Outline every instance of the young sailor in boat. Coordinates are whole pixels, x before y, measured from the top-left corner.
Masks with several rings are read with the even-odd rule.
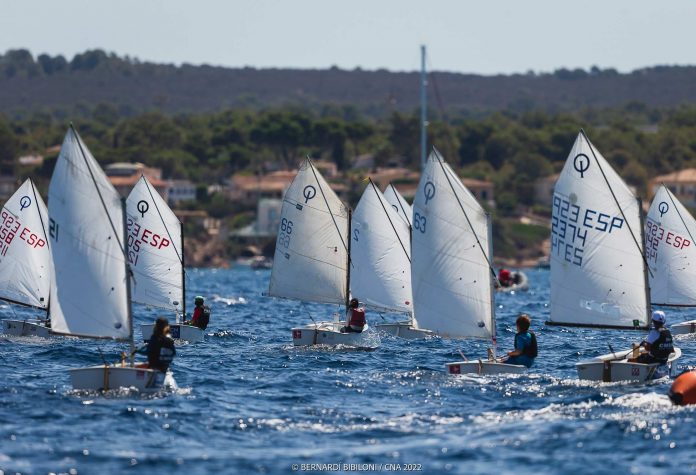
[[[145,346],[138,350],[138,353],[147,355],[148,359],[148,363],[139,366],[158,370],[165,374],[176,353],[173,339],[169,335],[170,328],[168,320],[164,317],[159,317],[156,321],[150,341]]]
[[[366,325],[365,311],[364,308],[360,307],[358,299],[354,298],[350,301],[347,313],[347,325],[341,328],[340,333],[361,333]]]
[[[536,337],[534,333],[529,331],[531,320],[529,316],[523,313],[519,315],[516,321],[517,332],[515,336],[514,345],[515,349],[508,353],[508,357],[502,361],[508,364],[524,365],[528,368],[532,366],[538,352]]]
[[[194,301],[195,307],[192,318],[189,323],[185,321],[183,322],[204,330],[206,329],[209,323],[211,313],[210,308],[206,305],[204,305],[204,298],[201,296],[196,296]]]
[[[657,310],[652,313],[652,319],[653,327],[649,332],[645,340],[639,344],[646,348],[646,352],[633,359],[629,359],[629,361],[647,364],[656,363],[664,364],[667,363],[669,356],[674,350],[672,336],[669,330],[665,327],[666,319],[665,313],[661,310]]]
[[[501,268],[498,275],[498,280],[500,284],[501,287],[508,287],[512,285],[513,281],[511,273],[508,269],[502,268]]]

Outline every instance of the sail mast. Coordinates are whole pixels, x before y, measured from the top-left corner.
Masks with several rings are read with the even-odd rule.
[[[348,207],[348,220],[347,227],[348,231],[347,248],[347,256],[346,261],[347,268],[346,279],[346,315],[348,310],[350,302],[350,275],[351,259],[350,255],[351,249],[351,241],[352,209]],[[330,208],[328,212],[331,212]]]
[[[646,303],[646,322],[651,322],[651,292],[649,282],[649,276],[648,274],[649,270],[648,263],[643,249],[642,256],[643,254],[643,273],[645,285]],[[642,201],[640,197],[637,197],[639,219],[640,225],[640,234],[641,242],[645,245],[645,227],[644,218],[642,210]],[[639,322],[634,321],[635,326],[639,328]]]
[[[182,289],[182,321],[186,320],[186,304],[185,281],[185,261],[184,238],[184,227],[183,222],[180,222],[181,248],[181,267]]]
[[[426,49],[425,45],[421,45],[421,64],[420,87],[421,112],[420,117],[420,126],[421,170],[425,169],[427,157],[427,136],[426,132],[427,120],[427,94],[426,89],[427,85],[426,64]]]
[[[126,274],[127,320],[129,326],[130,366],[134,366],[134,355],[135,351],[133,325],[131,294],[131,271],[128,259],[128,231],[126,205],[126,198],[122,197],[121,200],[124,238],[124,246],[123,250],[124,254],[124,259]]]
[[[490,308],[491,334],[493,353],[494,360],[497,342],[497,331],[495,315],[495,295],[494,280],[489,278],[490,298],[491,303]],[[490,213],[486,213],[487,226],[488,230],[488,252],[491,257],[493,254],[492,223],[492,219]]]

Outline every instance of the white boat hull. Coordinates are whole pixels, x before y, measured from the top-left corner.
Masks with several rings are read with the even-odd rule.
[[[50,327],[45,326],[45,321],[39,320],[8,320],[3,320],[3,333],[7,335],[16,336],[35,336],[45,338],[51,338]]]
[[[527,367],[522,365],[516,365],[486,360],[478,360],[474,361],[466,361],[446,363],[448,373],[453,375],[462,374],[496,375],[497,374],[522,374],[527,371]]]
[[[378,331],[390,334],[399,337],[407,339],[417,339],[429,337],[435,334],[430,330],[414,328],[410,322],[395,322],[393,323],[384,323],[375,325],[375,329]]]
[[[670,327],[670,332],[672,335],[676,335],[691,334],[696,333],[696,320],[692,320],[684,322],[675,324]]]
[[[529,285],[527,275],[520,271],[516,271],[511,273],[513,276],[518,275],[519,277],[519,282],[510,286],[506,287],[498,287],[496,291],[502,292],[525,291],[529,290]]]
[[[673,366],[673,362],[681,356],[681,349],[675,348],[673,353],[669,357],[667,364],[661,365],[656,363],[650,364],[637,363],[627,361],[633,350],[627,350],[615,353],[606,354],[590,360],[577,363],[576,367],[579,379],[586,380],[609,382],[632,381],[638,381],[642,382],[667,376],[672,376]]]
[[[204,330],[191,325],[181,324],[170,324],[170,334],[172,339],[193,342],[197,342],[203,340],[205,335]],[[154,328],[154,324],[141,324],[141,331],[145,342],[149,341]]]
[[[163,373],[153,369],[116,365],[99,365],[95,366],[73,369],[69,370],[73,388],[77,390],[106,390],[122,388],[134,388],[141,392],[153,392],[165,389],[176,389],[176,383],[171,372]]]
[[[293,346],[306,346],[321,345],[336,346],[340,345],[364,349],[373,349],[379,346],[379,337],[373,333],[368,333],[369,325],[365,325],[363,332],[359,333],[341,333],[340,328],[344,326],[342,322],[318,322],[320,323],[307,325],[304,327],[292,328]]]

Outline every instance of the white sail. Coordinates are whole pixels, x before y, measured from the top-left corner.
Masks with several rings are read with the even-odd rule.
[[[409,227],[397,214],[374,184],[370,181],[352,215],[351,234],[351,261],[350,286],[352,296],[372,307],[403,312],[412,312],[410,246]]]
[[[48,222],[48,212],[40,194],[36,191],[32,179],[27,179],[22,185],[6,202],[0,214],[0,298],[39,308],[47,308],[49,301],[51,270],[51,258],[45,228]]]
[[[182,226],[179,220],[145,176],[142,176],[129,195],[126,202],[128,239],[128,257],[133,275],[131,282],[131,301],[181,313],[183,301]]]
[[[639,202],[629,188],[601,155],[589,142],[581,132],[577,138],[555,187],[552,206],[550,323],[562,324],[619,327],[633,327],[636,320],[640,326],[647,326],[648,309]]]
[[[120,197],[96,161],[72,127],[66,135],[49,185],[49,239],[54,265],[54,278],[51,288],[51,303],[50,314],[53,332],[78,336],[126,339],[131,334],[125,258],[123,250],[124,226],[124,216]]]
[[[696,236],[696,221],[678,199],[663,185],[658,190],[649,209],[645,227],[646,258],[652,272],[650,276],[650,289],[651,299],[654,304],[689,306],[696,306],[696,248],[694,240]]]
[[[431,330],[442,336],[456,338],[472,337],[479,338],[491,338],[495,333],[491,292],[492,276],[489,264],[489,221],[485,211],[441,157],[434,151],[429,158],[421,178],[413,205],[412,254],[412,281],[414,306],[420,327]]]
[[[284,197],[269,290],[271,296],[326,303],[346,303],[347,280],[348,211],[321,175],[307,158],[302,164],[297,175],[286,192]]]
[[[386,188],[384,192],[384,197],[398,215],[402,219],[406,222],[408,226],[411,226],[412,208],[394,186],[390,183]]]

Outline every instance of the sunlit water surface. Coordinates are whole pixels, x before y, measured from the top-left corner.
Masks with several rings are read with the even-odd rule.
[[[185,474],[222,473],[286,473],[298,469],[350,468],[364,470],[422,469],[422,473],[614,473],[693,473],[696,468],[696,408],[674,408],[665,395],[671,382],[665,380],[647,385],[578,382],[574,364],[579,360],[631,345],[642,333],[553,327],[541,324],[548,317],[549,271],[529,271],[532,291],[496,296],[499,352],[511,349],[516,313],[530,312],[540,345],[540,356],[529,375],[496,377],[454,377],[446,374],[444,363],[460,359],[459,350],[471,358],[484,356],[488,342],[433,339],[408,341],[382,335],[380,349],[370,352],[293,348],[290,327],[332,315],[338,308],[264,298],[270,272],[239,268],[228,270],[190,270],[187,288],[190,302],[195,294],[207,295],[214,313],[204,342],[180,346],[173,368],[180,390],[148,397],[126,391],[103,394],[76,393],[70,389],[67,368],[101,363],[98,348],[112,361],[124,347],[115,343],[68,339],[0,338],[0,469],[6,474],[84,473]],[[684,353],[680,361],[681,368],[696,364],[694,337],[677,340]],[[695,311],[668,310],[670,323],[696,317]],[[136,323],[151,321],[158,312],[135,306]],[[28,311],[2,306],[2,315],[31,315]],[[368,314],[371,323],[397,316]]]

